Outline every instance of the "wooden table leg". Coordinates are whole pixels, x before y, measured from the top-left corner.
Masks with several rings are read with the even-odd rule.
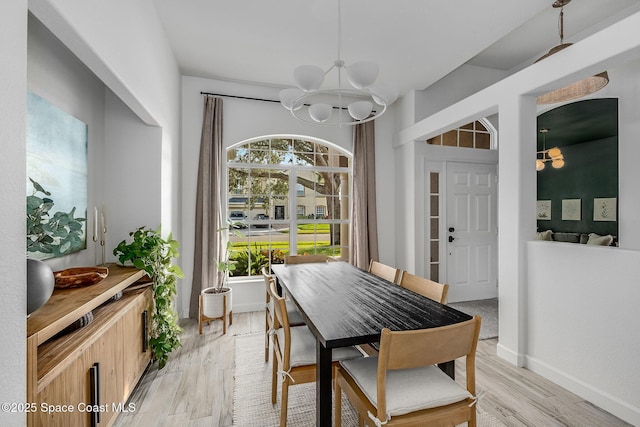
[[[316,426],[321,427],[330,427],[332,424],[332,348],[327,348],[317,339],[316,344],[317,369],[316,370]]]

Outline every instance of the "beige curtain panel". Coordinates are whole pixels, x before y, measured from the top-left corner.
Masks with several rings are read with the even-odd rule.
[[[223,227],[223,214],[221,210],[224,192],[223,184],[223,171],[222,112],[223,104],[222,99],[207,95],[204,99],[204,111],[198,170],[196,205],[194,261],[193,277],[190,300],[189,317],[198,319],[198,301],[201,290],[208,287],[215,286],[217,262],[224,254],[224,244],[222,234],[215,231]]]
[[[353,164],[353,176],[352,241],[350,255],[350,263],[362,269],[368,269],[370,259],[378,259],[378,247],[376,201],[375,160],[375,149],[374,120],[355,126],[354,135]]]

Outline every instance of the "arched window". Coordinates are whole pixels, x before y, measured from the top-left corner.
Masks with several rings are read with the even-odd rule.
[[[234,276],[248,276],[261,274],[261,268],[272,263],[282,263],[285,254],[325,254],[334,259],[348,259],[350,215],[351,155],[332,144],[311,138],[284,136],[272,136],[243,142],[227,149],[228,187],[228,215],[238,233],[230,233],[232,249],[230,258],[235,261],[236,269],[230,273]]]
[[[477,120],[437,136],[431,138],[427,140],[427,144],[465,148],[485,149],[487,150],[496,148],[492,142],[492,138],[495,132],[487,120]]]

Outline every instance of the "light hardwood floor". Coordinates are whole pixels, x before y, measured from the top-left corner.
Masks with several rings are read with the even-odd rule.
[[[203,335],[199,335],[196,320],[186,320],[181,323],[185,331],[182,337],[183,346],[171,355],[166,367],[159,371],[156,364],[150,367],[134,392],[129,402],[135,405],[135,411],[120,415],[114,425],[118,427],[145,426],[173,426],[177,427],[194,426],[231,426],[233,410],[234,335],[260,332],[264,331],[264,312],[234,314],[234,323],[223,337],[221,321],[217,321],[203,329]],[[630,425],[528,370],[514,367],[496,356],[496,339],[479,341],[476,373],[478,390],[485,390],[479,401],[480,407],[500,420],[507,426],[577,426],[627,426]],[[464,363],[456,363],[457,381],[464,381]]]

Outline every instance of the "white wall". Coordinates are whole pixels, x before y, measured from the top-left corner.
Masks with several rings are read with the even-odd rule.
[[[180,74],[152,0],[135,1],[119,0],[104,2],[81,2],[74,0],[60,0],[53,2],[46,0],[30,0],[28,9],[39,19],[119,98],[146,124],[160,127],[161,163],[156,165],[161,174],[161,193],[157,195],[161,201],[161,218],[164,234],[173,231],[175,237],[180,239],[180,194],[178,190],[180,181],[179,169],[180,155],[179,145],[180,133]],[[149,219],[148,227],[157,226],[154,213]],[[134,215],[133,209],[129,214]]]
[[[502,70],[492,69],[466,64],[464,64],[424,90],[415,92],[415,121],[421,120],[435,113],[441,109],[457,102],[497,82],[507,76],[508,72]]]
[[[610,412],[635,425],[640,425],[640,371],[636,368],[640,343],[640,336],[637,332],[637,303],[640,299],[640,290],[637,279],[640,275],[640,252],[606,247],[594,247],[567,243],[532,241],[527,244],[528,281],[526,311],[528,316],[526,366]]]
[[[396,234],[395,226],[396,222],[395,196],[396,192],[395,187],[396,176],[395,157],[393,145],[393,139],[397,131],[397,105],[391,104],[383,116],[376,120],[375,131],[376,197],[376,207],[378,226],[378,238],[379,248],[378,253],[380,261],[389,265],[397,265],[395,238]]]
[[[2,185],[0,192],[0,283],[4,295],[0,300],[0,308],[2,323],[0,335],[5,350],[0,353],[0,375],[3,385],[0,389],[0,402],[26,402],[26,262],[25,258],[26,246],[25,196],[26,192],[25,176],[26,172],[25,123],[26,119],[27,61],[27,0],[17,0],[0,4],[0,57],[4,58],[0,71],[0,145],[2,152],[0,159],[0,181]],[[26,425],[25,413],[9,413],[2,411],[0,415],[0,425],[12,427]]]
[[[160,127],[146,125],[107,88],[105,98],[105,113],[104,184],[103,200],[106,206],[108,221],[108,231],[106,235],[106,262],[117,261],[112,252],[114,247],[122,240],[132,241],[128,233],[142,226],[157,229],[161,224],[162,200],[162,132]]]
[[[626,66],[610,70],[609,74],[611,82],[604,92],[619,97],[619,171],[620,175],[619,184],[619,232],[620,246],[629,249],[640,250],[640,202],[637,184],[640,180],[640,168],[638,168],[638,159],[640,159],[640,146],[637,142],[640,131],[640,61],[634,61]]]

